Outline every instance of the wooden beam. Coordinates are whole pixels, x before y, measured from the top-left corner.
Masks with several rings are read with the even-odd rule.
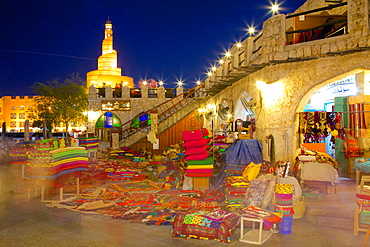
[[[327,6],[325,7],[315,9],[306,11],[305,12],[301,12],[294,14],[290,14],[286,15],[286,19],[302,15],[304,15],[321,11],[326,10],[330,10],[334,8],[340,7],[348,4],[346,3],[348,2],[340,2],[342,3]]]

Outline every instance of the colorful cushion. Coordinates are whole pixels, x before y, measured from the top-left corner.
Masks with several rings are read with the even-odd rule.
[[[190,155],[185,158],[185,160],[189,161],[192,160],[206,160],[204,159],[208,158],[209,154],[207,153],[203,153],[205,154],[198,154]]]
[[[185,152],[185,155],[202,154],[203,154],[207,152],[206,148],[203,146],[204,147],[199,147],[187,148]]]
[[[198,147],[202,147],[206,145],[208,142],[208,140],[204,138],[201,138],[201,139],[193,141],[188,141],[184,142],[183,147],[188,148]]]
[[[183,140],[186,141],[198,141],[202,139],[203,138],[203,134],[202,130],[194,130],[192,131],[183,131],[182,136],[183,134]]]

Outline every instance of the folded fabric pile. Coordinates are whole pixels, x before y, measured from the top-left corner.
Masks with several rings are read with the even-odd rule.
[[[88,137],[86,138],[78,138],[79,142],[79,146],[87,148],[85,149],[87,150],[95,150],[99,149],[99,142],[98,137]]]
[[[292,221],[294,212],[293,209],[293,185],[289,184],[277,183],[275,187],[276,209],[277,212],[282,214],[283,218],[282,222],[279,225],[279,227],[280,233],[285,234],[290,234],[292,230]]]
[[[272,225],[278,223],[282,221],[281,215],[277,213],[274,213],[270,211],[263,209],[259,207],[254,206],[250,206],[246,208],[245,207],[242,211],[242,215],[245,217],[252,218],[258,218],[263,219],[264,230],[269,230],[274,227]]]
[[[206,129],[201,129],[203,130],[185,131],[183,132],[183,136],[185,151],[186,158],[185,159],[187,162],[186,176],[191,177],[211,177],[213,174],[213,158],[209,156],[209,152],[208,154],[207,147],[208,139],[203,137],[208,136],[208,132]]]
[[[203,160],[196,160],[188,161],[187,163],[186,176],[191,177],[212,177],[213,165],[213,158],[211,157],[209,157]]]
[[[204,211],[194,212],[193,213],[181,212],[177,213],[174,222],[173,227],[172,236],[176,237],[193,238],[207,240],[213,239],[225,243],[231,243],[231,236],[232,232],[238,224],[239,220],[239,216],[235,215],[235,214],[216,209],[216,210],[208,212]]]
[[[31,141],[27,141],[29,142],[22,142],[17,144],[12,148],[9,151],[9,155],[12,164],[17,163],[25,163],[28,161],[28,157],[27,153],[29,152],[33,152],[35,149],[35,143]]]
[[[242,176],[231,176],[226,178],[224,185],[225,189],[225,195],[227,206],[227,208],[241,208],[241,205],[245,197],[246,192],[249,185],[249,181],[245,178]]]
[[[36,152],[30,155],[30,162],[28,163],[29,167],[30,178],[37,178],[54,179],[64,175],[88,170],[88,164],[87,151],[82,147],[68,147],[66,148],[57,149],[46,152],[46,150],[37,150],[40,152]]]

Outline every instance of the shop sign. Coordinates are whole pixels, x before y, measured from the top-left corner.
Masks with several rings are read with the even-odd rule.
[[[104,127],[107,128],[112,128],[113,126],[113,114],[110,112],[108,112],[104,114]]]
[[[131,101],[129,100],[102,100],[102,102],[101,106],[103,111],[130,111],[131,109]]]
[[[342,96],[345,96],[356,95],[357,90],[355,76],[350,76],[348,77],[325,86],[325,92],[322,92],[327,95],[331,95],[331,98]]]

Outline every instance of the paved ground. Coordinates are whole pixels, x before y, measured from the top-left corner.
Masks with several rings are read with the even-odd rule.
[[[21,179],[21,169],[19,165],[1,165],[0,173],[0,246],[75,246],[162,246],[255,246],[255,245],[238,242],[240,231],[238,227],[232,235],[232,242],[228,244],[218,242],[214,240],[203,240],[176,238],[171,237],[171,226],[150,226],[114,219],[98,214],[90,214],[75,212],[68,210],[47,207],[37,199],[27,199],[26,193],[17,192],[13,194],[9,191],[25,187],[28,182]],[[365,234],[361,233],[357,236],[353,236],[353,230],[346,230],[332,227],[318,226],[306,218],[293,220],[293,229],[291,234],[287,235],[276,233],[262,246],[313,247],[331,247],[362,246]],[[354,190],[354,183],[342,183],[338,188],[338,194],[327,197],[329,205],[331,196],[336,203],[343,189],[348,192]],[[356,202],[349,200],[338,200],[353,206]],[[345,220],[343,224],[353,225],[353,219]],[[321,207],[326,208],[325,203]]]

